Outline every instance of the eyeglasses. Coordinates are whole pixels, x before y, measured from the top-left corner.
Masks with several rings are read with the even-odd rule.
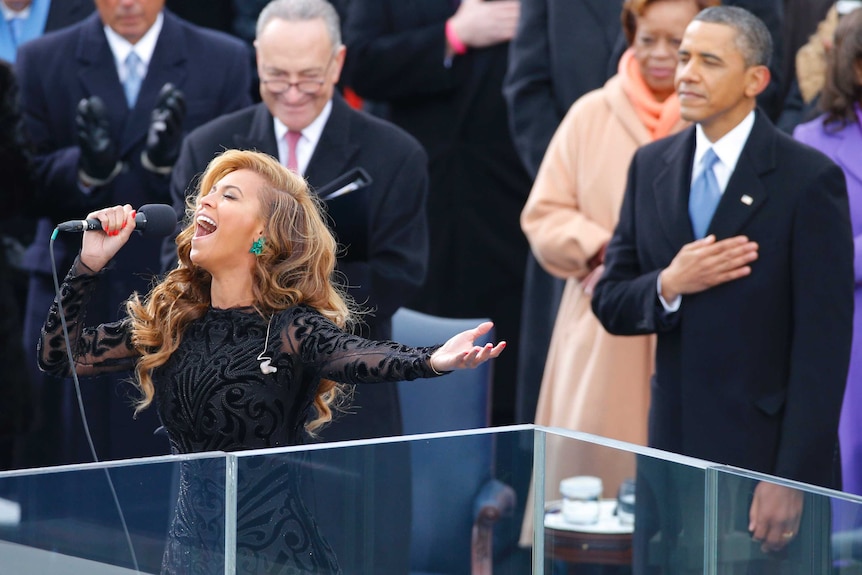
[[[268,91],[275,95],[280,95],[289,91],[291,87],[295,87],[300,93],[308,95],[315,95],[319,93],[326,82],[323,80],[302,80],[298,82],[290,82],[280,79],[275,79],[267,80],[261,79],[260,83],[265,86]]]
[[[271,93],[276,96],[281,95],[289,91],[291,87],[295,87],[301,93],[307,95],[314,95],[318,94],[326,83],[326,79],[304,79],[297,82],[289,82],[281,78],[275,78],[267,80],[261,77],[260,82]],[[322,74],[322,78],[326,77],[334,60],[334,55],[328,62]]]

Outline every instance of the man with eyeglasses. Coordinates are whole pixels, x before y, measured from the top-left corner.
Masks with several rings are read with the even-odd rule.
[[[428,248],[425,203],[427,183],[427,157],[417,140],[392,124],[351,108],[336,90],[346,51],[341,42],[338,15],[326,0],[274,0],[259,15],[255,44],[262,102],[211,121],[187,135],[172,174],[171,196],[179,217],[183,215],[189,185],[215,155],[228,148],[253,149],[269,153],[306,178],[313,189],[321,189],[359,167],[370,175],[368,214],[367,260],[358,262],[352,256],[339,261],[339,270],[346,275],[350,294],[374,315],[363,317],[362,335],[378,339],[391,337],[391,316],[410,296],[424,280]],[[171,237],[164,243],[163,269],[170,269],[175,262],[175,245]],[[366,436],[384,435],[373,431]]]
[[[181,216],[194,179],[214,156],[228,148],[253,149],[270,154],[305,177],[313,189],[320,190],[360,167],[370,176],[371,184],[356,193],[367,194],[367,231],[367,251],[363,258],[352,258],[350,244],[339,258],[338,267],[353,298],[374,315],[364,315],[360,334],[377,339],[391,339],[391,315],[408,301],[425,279],[428,251],[428,237],[425,203],[428,181],[426,153],[416,140],[398,127],[350,107],[336,90],[345,56],[337,13],[326,0],[274,0],[263,9],[257,21],[255,47],[262,102],[209,122],[186,137],[172,175],[171,194],[176,213]],[[392,517],[380,506],[344,519],[344,507],[360,505],[361,493],[373,492],[375,500],[409,501],[409,479],[397,469],[385,473],[378,470],[373,478],[356,477],[355,487],[361,491],[346,493],[342,483],[327,484],[327,475],[315,471],[314,485],[322,503],[306,500],[347,573],[351,564],[361,565],[355,573],[406,573],[410,514],[401,504]],[[398,435],[402,432],[397,384],[381,384],[356,390],[348,412],[336,416],[336,420],[319,434],[324,441],[370,438]],[[163,251],[163,265],[167,269],[175,264],[176,245],[169,238]],[[357,537],[363,528],[372,544],[363,546],[350,545],[349,537]],[[336,234],[343,224],[356,222],[335,221]],[[371,523],[355,526],[346,522],[353,520]]]

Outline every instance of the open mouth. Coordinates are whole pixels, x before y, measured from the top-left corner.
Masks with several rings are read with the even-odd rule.
[[[195,238],[203,237],[211,234],[217,229],[217,225],[214,220],[205,215],[201,215],[196,218],[196,225]]]

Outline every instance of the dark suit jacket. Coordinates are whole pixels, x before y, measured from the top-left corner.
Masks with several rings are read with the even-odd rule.
[[[168,201],[168,178],[145,170],[140,163],[152,109],[159,91],[166,82],[172,82],[185,93],[187,107],[184,129],[188,131],[213,118],[250,104],[249,94],[235,89],[240,82],[250,81],[246,46],[236,39],[191,25],[165,11],[164,24],[135,108],[129,111],[100,18],[96,13],[78,24],[44,36],[21,47],[16,64],[26,127],[36,149],[45,220],[40,222],[37,239],[27,257],[34,271],[48,273],[47,241],[56,222],[85,216],[92,208],[121,202],[135,205]],[[86,196],[78,191],[78,150],[75,126],[75,114],[78,100],[97,94],[107,106],[112,136],[127,167],[111,183]],[[60,235],[57,242],[58,254],[76,253],[79,238]],[[158,242],[150,241],[147,261],[157,262]],[[137,251],[139,243],[134,236],[128,247]],[[140,262],[135,262],[136,271],[141,272]]]
[[[427,157],[416,140],[398,128],[362,112],[351,109],[337,94],[333,99],[332,112],[304,175],[312,188],[320,188],[356,167],[365,168],[373,182],[365,191],[369,193],[368,228],[369,256],[367,262],[339,262],[339,269],[346,274],[351,293],[360,304],[375,311],[375,316],[366,318],[369,328],[363,333],[377,339],[391,338],[391,316],[412,294],[423,281],[427,263],[428,246],[425,201],[427,190]],[[189,184],[217,154],[227,148],[254,149],[278,157],[272,116],[264,104],[258,104],[213,121],[190,134],[186,139],[172,177],[171,193],[174,206],[181,217],[186,195],[194,193]],[[163,251],[163,265],[168,268],[176,262],[176,245],[168,240]]]
[[[95,7],[93,0],[53,0],[49,9],[47,21],[46,20],[45,32],[57,30],[78,22],[92,13]]]
[[[756,122],[708,230],[720,239],[742,234],[759,243],[759,257],[753,264],[750,276],[684,297],[676,314],[665,314],[656,294],[656,278],[684,245],[694,240],[687,208],[694,149],[694,128],[642,148],[633,159],[619,224],[606,253],[606,270],[593,295],[592,308],[608,331],[620,335],[659,333],[649,421],[649,442],[657,448],[824,486],[836,486],[834,461],[838,421],[849,360],[853,311],[853,246],[845,181],[841,169],[817,151],[799,144],[776,129],[758,110]]]
[[[54,294],[49,247],[51,232],[58,221],[83,218],[95,208],[125,202],[137,207],[145,203],[169,203],[169,177],[145,170],[140,163],[153,108],[160,88],[170,81],[186,94],[187,112],[183,127],[187,131],[211,119],[250,104],[249,92],[235,88],[250,82],[247,45],[225,34],[198,28],[164,10],[164,23],[135,107],[129,111],[99,14],[95,13],[79,23],[45,35],[20,47],[16,63],[25,127],[34,145],[40,222],[37,227],[36,238],[28,250],[25,263],[31,273],[25,332],[25,348],[32,351]],[[94,439],[100,456],[106,459],[167,452],[166,441],[151,436],[157,424],[153,409],[143,413],[133,430],[121,431],[115,425],[134,423],[128,400],[103,381],[95,396],[87,400],[89,408],[104,415],[93,422]],[[98,94],[108,109],[111,133],[126,167],[109,185],[94,188],[89,196],[81,193],[78,182],[78,149],[75,125],[76,108],[79,100]],[[134,235],[114,262],[88,312],[88,321],[95,323],[112,320],[122,313],[121,303],[133,291],[147,292],[152,274],[160,272],[159,260],[161,240]],[[62,277],[80,246],[80,234],[60,234],[55,242],[57,268]],[[69,413],[45,413],[45,425],[67,426],[59,433],[61,439],[80,436],[80,425],[72,398]],[[82,454],[53,455],[32,463],[42,465],[90,460],[86,447]],[[64,393],[67,388],[37,371],[34,362],[31,377],[38,387],[51,387],[53,393]],[[60,409],[58,401],[51,409]],[[39,445],[49,445],[44,438]]]
[[[4,449],[4,442],[19,432],[30,422],[31,400],[31,391],[27,376],[27,361],[32,355],[24,355],[22,347],[22,314],[19,297],[21,273],[13,267],[8,259],[5,245],[0,245],[0,365],[4,366],[0,380],[0,469],[8,469],[10,452]],[[18,90],[12,66],[4,61],[0,61],[0,146],[0,178],[3,182],[4,212],[0,217],[0,222],[5,228],[22,216],[33,194],[33,185],[27,148],[21,137],[21,121],[18,103]]]
[[[348,47],[343,80],[364,98],[385,104],[391,120],[421,141],[429,157],[428,216],[432,249],[426,282],[409,306],[432,315],[455,317],[491,317],[496,323],[497,337],[508,341],[511,347],[495,363],[493,422],[510,424],[514,417],[516,354],[527,242],[520,230],[519,215],[530,189],[530,179],[518,157],[509,133],[506,107],[501,91],[508,60],[507,42],[454,57],[449,68],[445,64],[445,21],[456,11],[451,0],[349,0],[344,38]]]
[[[428,281],[422,295],[430,313],[475,313],[482,304],[479,294],[499,293],[520,288],[524,260],[515,256],[526,255],[526,242],[519,230],[518,216],[529,191],[529,178],[518,161],[508,130],[506,107],[500,91],[508,57],[507,43],[457,56],[448,69],[444,64],[445,43],[444,24],[454,11],[449,0],[350,0],[345,37],[348,47],[344,81],[362,97],[387,104],[391,120],[417,138],[428,153],[430,164],[429,216],[433,243]],[[477,251],[486,257],[475,258]]]
[[[232,29],[234,14],[233,4],[232,0],[166,0],[165,6],[181,18],[197,25],[230,33]]]
[[[535,177],[549,142],[569,107],[584,93],[601,87],[607,79],[616,72],[616,63],[610,60],[621,29],[620,19],[622,0],[583,0],[575,3],[570,0],[521,0],[521,13],[517,34],[509,46],[509,65],[503,88],[509,111],[509,121],[515,145],[527,170]]]

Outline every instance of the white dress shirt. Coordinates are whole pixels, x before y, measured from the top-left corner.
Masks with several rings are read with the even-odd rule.
[[[755,112],[751,111],[742,121],[720,139],[713,143],[707,138],[700,124],[695,125],[696,141],[691,182],[693,183],[703,170],[702,158],[711,146],[719,160],[712,167],[722,195],[726,188],[753,127],[755,119]],[[668,302],[661,296],[661,275],[659,275],[656,284],[658,295],[664,309],[668,314],[678,311],[683,297],[679,294],[672,302]]]
[[[125,82],[127,74],[125,62],[130,52],[134,51],[141,61],[140,77],[145,78],[157,41],[163,26],[164,14],[160,12],[154,23],[136,44],[132,44],[108,26],[103,27],[110,48],[112,52],[121,84]]]
[[[330,99],[326,104],[319,115],[305,128],[301,130],[302,135],[297,144],[297,167],[300,175],[304,175],[321,136],[332,109],[332,102]],[[278,147],[278,155],[281,165],[287,165],[288,153],[288,147],[285,138],[288,128],[279,119],[274,117],[273,121],[276,140]]]

